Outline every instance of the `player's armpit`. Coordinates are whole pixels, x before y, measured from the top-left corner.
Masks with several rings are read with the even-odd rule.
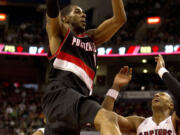
[[[61,18],[61,13],[59,13],[59,16],[55,18],[51,18],[47,16],[49,15],[46,15],[46,22],[47,20],[46,25],[46,30],[48,34],[48,38],[51,38],[53,36],[59,36],[57,37],[62,36],[63,38],[66,34],[68,30],[68,27],[66,26],[65,25],[62,21]]]
[[[51,18],[47,16],[47,20],[46,29],[48,35],[49,43],[49,47],[52,55],[58,50],[59,46],[65,37],[66,33],[68,32],[68,28],[66,27],[65,26],[61,21],[60,23],[60,17],[55,18]]]
[[[119,115],[118,120],[118,122],[121,132],[126,133],[136,133],[137,129],[142,122],[143,122],[145,118],[144,117],[134,116],[124,117]]]
[[[60,26],[59,17],[53,18],[48,17],[48,15],[46,15],[46,22],[47,20],[46,25],[46,30],[48,34],[48,36],[49,38],[56,35],[59,35],[60,31]]]

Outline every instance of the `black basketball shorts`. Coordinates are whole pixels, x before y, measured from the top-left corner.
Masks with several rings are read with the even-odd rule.
[[[75,90],[71,88],[64,87],[64,88],[57,87],[56,90],[54,90],[48,94],[45,95],[43,99],[43,111],[47,120],[45,131],[45,135],[77,135],[79,134],[81,129],[87,125],[94,127],[94,120],[97,113],[101,107],[98,102],[94,101],[92,97],[88,97],[84,96]]]

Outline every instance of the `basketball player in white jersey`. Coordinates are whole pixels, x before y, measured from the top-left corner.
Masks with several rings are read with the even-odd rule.
[[[176,103],[174,103],[172,98],[168,93],[164,92],[160,92],[155,94],[152,100],[152,108],[153,116],[148,118],[146,118],[138,116],[132,116],[124,117],[120,115],[119,114],[118,122],[121,132],[128,133],[135,133],[138,135],[180,135],[180,83],[166,70],[164,61],[162,56],[160,54],[159,56],[154,58],[157,63],[156,70],[155,69],[156,72],[161,78],[167,86],[169,90],[170,90],[176,101]],[[120,89],[119,85],[114,85],[113,88],[116,92],[111,96],[106,96],[105,101],[104,99],[103,107],[104,107],[109,110],[113,110],[113,108],[114,102],[117,97],[117,94]],[[124,81],[124,82],[128,83],[130,78],[128,75],[123,75]],[[122,80],[122,74],[116,77],[121,79],[117,79],[114,81],[120,81]],[[119,82],[115,83],[113,84],[119,84],[117,83]]]

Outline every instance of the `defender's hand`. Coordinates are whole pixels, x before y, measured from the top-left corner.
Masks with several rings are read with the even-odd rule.
[[[127,67],[129,66],[124,66],[124,67],[120,69],[120,72],[116,74],[113,84],[112,89],[114,89],[118,91],[120,91],[120,88],[128,84],[132,77],[132,68]]]
[[[156,58],[155,56],[155,60],[157,63],[155,71],[158,75],[158,73],[159,69],[163,67],[165,67],[165,63],[163,57],[159,54]]]

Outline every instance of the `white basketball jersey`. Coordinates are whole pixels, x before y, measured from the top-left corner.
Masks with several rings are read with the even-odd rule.
[[[137,135],[176,135],[176,134],[172,121],[171,116],[168,117],[168,118],[163,121],[159,123],[159,125],[156,124],[152,119],[152,117],[146,118],[140,125],[137,130]]]

